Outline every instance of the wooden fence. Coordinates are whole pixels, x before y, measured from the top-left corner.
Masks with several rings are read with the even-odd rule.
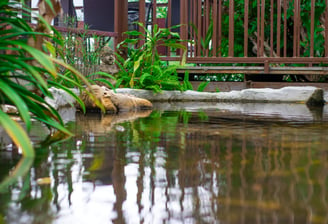
[[[168,0],[168,4],[158,4],[156,0],[152,0],[152,6],[153,12],[152,23],[157,23],[156,11],[160,7],[167,7],[166,25],[169,27],[177,22],[183,24],[179,31],[182,39],[189,40],[187,62],[204,65],[188,68],[195,73],[229,73],[260,74],[327,75],[328,53],[328,14],[327,0],[311,0],[307,1],[295,0],[255,0],[235,1],[213,0]],[[140,22],[145,22],[145,0],[139,0]],[[168,51],[163,59],[170,61],[179,59],[172,52]]]

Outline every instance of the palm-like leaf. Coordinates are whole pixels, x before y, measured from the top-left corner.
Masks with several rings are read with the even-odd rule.
[[[31,118],[35,119],[44,123],[50,128],[54,128],[69,136],[72,135],[64,126],[64,124],[58,112],[45,101],[44,96],[53,97],[47,88],[51,85],[61,89],[72,95],[84,108],[82,101],[68,88],[57,81],[59,76],[61,79],[64,75],[58,74],[58,66],[64,67],[72,73],[75,77],[65,79],[65,84],[82,88],[82,84],[89,85],[88,80],[72,67],[68,65],[61,60],[54,58],[55,52],[52,42],[58,44],[62,44],[61,37],[57,31],[53,30],[55,37],[44,33],[34,32],[30,25],[19,16],[22,10],[17,6],[21,1],[13,1],[5,0],[0,2],[0,105],[7,104],[16,106],[18,110],[18,114],[29,131],[31,124]],[[0,123],[12,139],[15,144],[22,149],[24,156],[34,157],[34,153],[32,145],[23,128],[6,114],[0,110]],[[47,37],[49,41],[44,44],[46,53],[29,45],[27,39],[36,36]],[[48,29],[52,29],[41,16],[39,19]],[[29,14],[31,12],[24,8]],[[46,0],[48,4],[51,2]]]

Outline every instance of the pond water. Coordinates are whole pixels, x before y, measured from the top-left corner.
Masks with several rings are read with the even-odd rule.
[[[0,193],[0,223],[54,223],[58,224],[85,223],[276,223],[328,223],[328,217],[328,120],[324,109],[310,109],[304,106],[279,105],[269,108],[263,105],[244,105],[240,107],[233,105],[159,105],[152,111],[124,114],[119,116],[107,115],[86,115],[76,114],[75,121],[68,123],[69,128],[77,135],[69,140],[46,147],[36,143],[37,156],[27,173]],[[8,173],[13,172],[17,163],[30,163],[20,160],[20,153],[10,146],[0,151],[0,182],[4,180]],[[35,124],[32,133],[32,139],[36,142],[46,136],[47,132],[41,125]],[[261,114],[256,106],[263,108]]]

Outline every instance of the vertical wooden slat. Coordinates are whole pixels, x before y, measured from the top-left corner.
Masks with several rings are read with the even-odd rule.
[[[283,0],[284,2],[283,6],[284,4],[284,57],[287,57],[287,0]]]
[[[205,33],[205,38],[208,31],[210,22],[210,4],[209,0],[206,0],[206,12],[205,16],[206,20]],[[209,45],[206,49],[206,55],[208,58],[209,54]]]
[[[167,28],[171,28],[172,24],[172,0],[168,0],[167,11]],[[166,55],[170,57],[171,56],[171,52],[170,47],[166,47]],[[170,38],[169,36],[168,38]]]
[[[181,33],[180,35],[182,40],[187,40],[188,36],[188,28],[187,19],[188,13],[186,9],[188,8],[187,0],[181,0],[180,3],[180,19],[182,27],[181,25],[180,29]],[[186,42],[182,43],[184,44],[186,48],[188,47]]]
[[[270,6],[271,4],[270,11],[270,56],[273,57],[274,47],[273,41],[274,41],[273,35],[275,34],[273,33],[274,27],[274,21],[273,23],[274,17],[274,1],[272,0],[271,1]]]
[[[244,7],[244,57],[247,57],[248,55],[248,30],[249,14],[249,0],[245,0]]]
[[[190,3],[190,13],[192,24],[196,24],[197,19],[196,18],[196,3],[197,5],[196,1],[192,1],[188,3]],[[194,29],[193,31],[192,27],[189,29],[192,29],[192,36],[191,38],[190,36],[190,40],[196,40],[196,33]],[[192,49],[193,54],[191,55],[196,56],[196,48],[195,46],[197,45],[192,45],[191,49]]]
[[[218,14],[217,9],[217,0],[213,0],[213,6],[212,10],[213,16],[212,14],[213,18],[213,29],[212,46],[212,56],[215,57],[216,57],[217,53],[216,55],[217,49],[217,25],[218,17],[217,12]]]
[[[189,18],[188,23],[192,22],[194,25],[195,17],[194,11],[195,5],[195,1],[189,1],[189,16],[188,16]],[[196,52],[195,46],[194,48],[191,44],[190,51],[190,55],[193,56],[195,55],[195,50]],[[190,29],[191,33],[189,39],[191,40],[195,40],[195,36],[193,31],[191,30]]]
[[[260,40],[261,38],[260,43],[261,43],[260,46],[260,56],[264,56],[264,44],[265,38],[264,34],[265,24],[265,0],[262,0],[261,5],[261,35]]]
[[[197,23],[197,1],[193,1],[193,11],[192,9],[193,15],[193,23],[196,27]],[[194,50],[194,56],[197,56],[198,52],[196,51],[198,51],[197,46],[198,37],[195,29],[193,29],[193,39],[196,43],[195,42],[193,46]]]
[[[202,35],[201,37],[202,28],[201,30],[202,20],[202,0],[198,0],[197,11],[198,11],[197,16],[197,24],[198,32],[197,36],[198,34],[197,41],[197,54],[198,52],[197,56],[201,56],[201,41]]]
[[[297,56],[297,52],[298,38],[297,39],[298,35],[298,23],[299,25],[298,16],[298,0],[294,0],[294,27],[293,31],[294,29],[293,42],[293,56],[295,57]]]
[[[302,27],[301,21],[302,23],[301,18],[301,0],[299,0],[297,1],[298,5],[298,25],[297,30],[298,28],[297,35],[297,57],[301,56],[300,55],[300,51],[301,45],[300,46],[301,41],[300,43],[301,25]]]
[[[325,18],[325,56],[328,57],[328,0],[326,0],[326,6],[325,15],[326,13]]]
[[[153,25],[156,24],[157,24],[157,2],[158,1],[154,0],[152,2],[153,6],[152,4],[153,11],[152,15],[153,19]]]
[[[229,57],[233,57],[234,55],[234,0],[230,0],[229,3]]]
[[[257,0],[257,7],[258,5],[257,10],[257,55],[259,58],[260,54],[260,43],[261,45],[260,40],[260,22],[261,18],[260,20],[261,16],[260,18],[261,10],[261,6],[260,1],[262,0]]]
[[[172,0],[168,0],[167,3],[167,27],[171,27],[172,25]]]
[[[139,0],[139,22],[143,24],[145,26],[146,23],[145,18],[145,13],[146,15],[145,8],[145,0]],[[143,39],[141,35],[140,37],[139,46],[142,46],[143,45],[145,41]],[[143,33],[144,34],[145,34],[145,30],[141,27],[139,27],[139,32]]]
[[[172,25],[172,0],[168,0],[167,19],[167,27],[171,27]]]
[[[128,0],[115,0],[114,4],[115,9],[114,16],[115,20],[114,24],[115,28],[114,29],[116,33],[117,31],[118,36],[116,40],[116,44],[122,42],[124,39],[124,31],[125,33],[128,29],[128,19],[127,21],[128,15]]]
[[[145,0],[139,0],[139,22],[143,24],[144,26],[145,24],[145,13],[146,15],[145,10]],[[142,30],[140,27],[139,29],[140,33]]]
[[[201,31],[201,35],[203,39],[205,38],[206,28],[206,24],[205,13],[206,15],[205,8],[205,2],[202,1],[201,5],[202,4],[201,8],[202,6],[202,18],[201,16],[202,20]],[[202,46],[203,56],[207,55],[206,54],[206,52],[204,46]]]
[[[219,12],[218,18],[219,16],[218,21],[218,42],[219,50],[218,54],[219,58],[221,56],[222,46],[221,47],[222,43],[222,0],[219,0],[218,5],[218,10],[219,8],[218,14]]]
[[[314,55],[314,31],[315,9],[315,0],[311,0],[311,26],[310,30],[311,28],[310,35],[310,57],[313,57]]]
[[[281,0],[278,0],[277,3],[277,56],[280,57],[280,52],[281,30]]]

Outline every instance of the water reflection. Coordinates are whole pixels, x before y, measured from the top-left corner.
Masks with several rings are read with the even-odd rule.
[[[292,119],[271,121],[245,118],[234,116],[230,120],[220,112],[211,111],[157,111],[120,117],[95,115],[91,116],[77,115],[75,123],[69,124],[76,133],[75,137],[61,144],[38,150],[38,156],[28,175],[11,188],[8,194],[0,194],[0,218],[8,223],[328,223],[327,213],[328,137],[327,123]],[[39,185],[36,180],[49,176],[52,180],[50,185]]]

